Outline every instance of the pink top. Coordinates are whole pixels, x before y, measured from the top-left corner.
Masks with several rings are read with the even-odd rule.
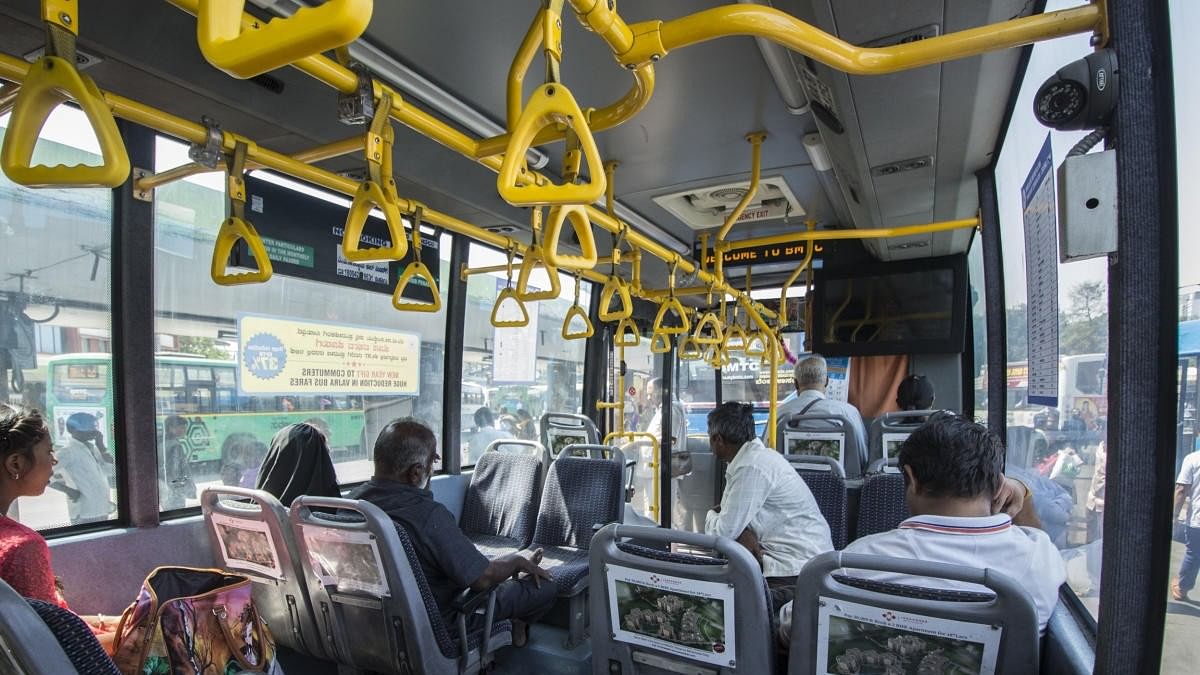
[[[58,589],[51,565],[49,549],[43,537],[36,531],[6,516],[0,516],[0,578],[6,582],[21,596],[43,600],[67,608],[67,604]]]

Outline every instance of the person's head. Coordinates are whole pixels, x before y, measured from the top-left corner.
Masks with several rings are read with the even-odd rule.
[[[85,443],[94,440],[99,433],[96,419],[94,415],[84,412],[77,412],[68,417],[66,423],[66,431],[74,438]]]
[[[422,488],[426,487],[432,474],[434,464],[438,459],[436,438],[430,428],[416,418],[409,417],[391,421],[381,432],[375,443],[373,455],[376,477],[398,481]]]
[[[0,404],[0,461],[4,465],[0,478],[0,494],[9,503],[18,496],[36,496],[43,493],[50,480],[56,461],[51,443],[50,432],[40,412],[34,409]]]
[[[999,438],[980,424],[956,415],[946,413],[933,415],[901,444],[898,455],[898,464],[905,477],[909,511],[915,515],[941,513],[951,505],[975,502],[989,514],[991,501],[1003,480],[1005,453]]]
[[[174,439],[183,437],[187,431],[188,423],[186,419],[178,415],[170,415],[164,421],[164,431],[167,438]]]
[[[290,506],[295,498],[302,495],[330,497],[339,497],[340,493],[326,438],[318,429],[306,423],[286,425],[275,434],[265,452],[254,486],[277,497],[284,506]],[[259,463],[257,452],[262,452],[260,443],[252,440],[240,446],[236,460],[242,470]]]
[[[520,407],[517,411],[517,417],[523,421],[532,420],[532,415],[528,410]]]
[[[756,437],[753,410],[751,404],[732,401],[728,401],[717,407],[707,415],[707,422],[711,448],[716,456],[723,461],[730,462],[743,445]]]
[[[932,407],[935,397],[933,385],[924,375],[913,374],[902,380],[897,389],[896,402],[900,410],[928,410]]]
[[[817,354],[813,354],[797,362],[794,371],[794,378],[796,390],[800,392],[808,390],[825,391],[828,383],[828,371],[826,361],[823,357]]]
[[[647,380],[644,390],[645,402],[651,405],[655,405],[660,395],[662,383],[662,379],[657,377]]]
[[[474,413],[474,419],[477,429],[490,428],[494,427],[495,421],[491,411],[488,407],[484,406],[477,409]]]
[[[331,428],[328,422],[324,418],[315,416],[304,420],[304,423],[314,428],[322,434],[327,443],[331,437]]]

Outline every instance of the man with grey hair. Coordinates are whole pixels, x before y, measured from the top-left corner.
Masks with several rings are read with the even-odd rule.
[[[781,606],[792,599],[798,575],[805,563],[814,556],[833,549],[830,530],[808,486],[781,454],[765,446],[756,436],[751,404],[727,401],[709,413],[707,420],[711,447],[715,456],[728,464],[725,488],[719,506],[706,514],[705,533],[736,539],[752,552],[759,561],[770,590],[773,618]]]
[[[847,419],[850,423],[853,439],[859,453],[865,456],[867,446],[865,428],[859,411],[851,404],[827,398],[826,391],[829,380],[827,362],[821,355],[812,354],[799,360],[794,371],[796,394],[783,402],[777,409],[777,420],[782,421],[794,414],[838,415]],[[812,424],[827,427],[834,423],[814,422]],[[782,439],[777,439],[777,443],[782,443]]]
[[[368,501],[379,507],[406,531],[443,619],[449,626],[454,624],[453,600],[464,590],[481,591],[498,586],[494,620],[513,619],[513,645],[522,647],[526,639],[526,624],[536,619],[553,605],[558,589],[547,572],[539,566],[542,550],[515,552],[489,561],[459,529],[456,519],[445,506],[434,500],[428,485],[437,458],[436,439],[429,427],[414,418],[393,420],[381,432],[374,446],[375,476],[351,493],[350,498]],[[515,578],[520,572],[526,575],[519,580]]]

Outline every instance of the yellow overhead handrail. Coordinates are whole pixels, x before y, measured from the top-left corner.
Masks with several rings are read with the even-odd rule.
[[[586,208],[579,205],[560,205],[549,208],[547,229],[542,240],[543,255],[547,266],[564,269],[588,270],[595,266],[598,258],[598,252]],[[558,250],[560,234],[566,221],[570,222],[581,249],[581,255],[560,254]]]
[[[246,157],[254,143],[238,136],[232,158],[227,160],[228,172],[227,189],[230,206],[230,216],[223,221],[218,232],[210,268],[210,276],[217,285],[227,286],[266,282],[273,275],[273,267],[262,239],[255,229],[244,217],[246,196],[245,183],[243,175]],[[253,272],[231,274],[227,272],[229,256],[238,240],[244,241],[255,259],[258,269]]]
[[[393,176],[393,152],[394,132],[389,119],[391,96],[383,96],[366,135],[365,154],[368,165],[368,178],[360,186],[347,213],[341,245],[343,255],[347,260],[358,263],[377,262],[402,259],[408,253],[408,242],[404,232],[404,228],[396,185]],[[390,238],[390,245],[365,249],[361,247],[363,231],[369,214],[374,207],[380,208],[384,215]]]
[[[30,66],[16,94],[11,117],[0,154],[0,167],[8,178],[27,187],[119,187],[130,174],[130,160],[111,111],[106,104],[102,93],[91,78],[78,72],[75,66],[75,40],[78,29],[77,13],[74,3],[51,0],[43,0],[42,11],[47,33],[46,52]],[[51,112],[66,101],[75,101],[84,112],[100,146],[101,163],[97,165],[31,165],[35,145]]]
[[[248,79],[269,71],[348,44],[359,38],[368,26],[373,11],[373,0],[329,0],[316,7],[301,6],[292,16],[255,23],[251,29],[244,29],[242,23],[245,0],[199,0],[197,15],[197,39],[203,56],[214,66],[237,78]]]
[[[641,336],[634,321],[628,317],[620,320],[614,332],[614,344],[619,347],[636,347],[640,344]]]
[[[412,216],[412,244],[411,248],[413,260],[406,266],[398,281],[392,297],[392,305],[396,310],[430,313],[438,313],[442,307],[440,291],[433,275],[428,266],[423,263],[421,258],[422,250],[420,227],[423,217],[423,208],[419,206]],[[414,278],[419,279],[429,288],[431,295],[431,302],[403,301],[403,293]]]
[[[580,304],[580,291],[582,282],[580,276],[576,274],[574,302],[565,315],[561,331],[562,338],[568,340],[589,338],[594,335],[594,327],[587,313]],[[581,319],[584,325],[583,329],[578,331],[571,330],[572,319]]]
[[[503,328],[515,328],[527,326],[529,322],[529,315],[524,303],[512,285],[512,264],[514,256],[514,250],[510,248],[506,251],[507,261],[507,285],[498,294],[490,316],[490,322],[494,327]],[[521,314],[521,319],[500,320],[499,313],[501,306],[509,302],[515,303]]]

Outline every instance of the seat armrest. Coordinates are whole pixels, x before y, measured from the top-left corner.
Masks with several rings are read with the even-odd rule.
[[[493,586],[488,589],[480,591],[473,591],[469,588],[460,593],[452,602],[452,607],[456,613],[456,621],[458,631],[461,669],[465,671],[469,665],[470,655],[467,624],[467,618],[476,613],[480,607],[486,604],[484,632],[479,650],[481,664],[485,655],[489,653],[489,645],[491,638],[497,586]]]

